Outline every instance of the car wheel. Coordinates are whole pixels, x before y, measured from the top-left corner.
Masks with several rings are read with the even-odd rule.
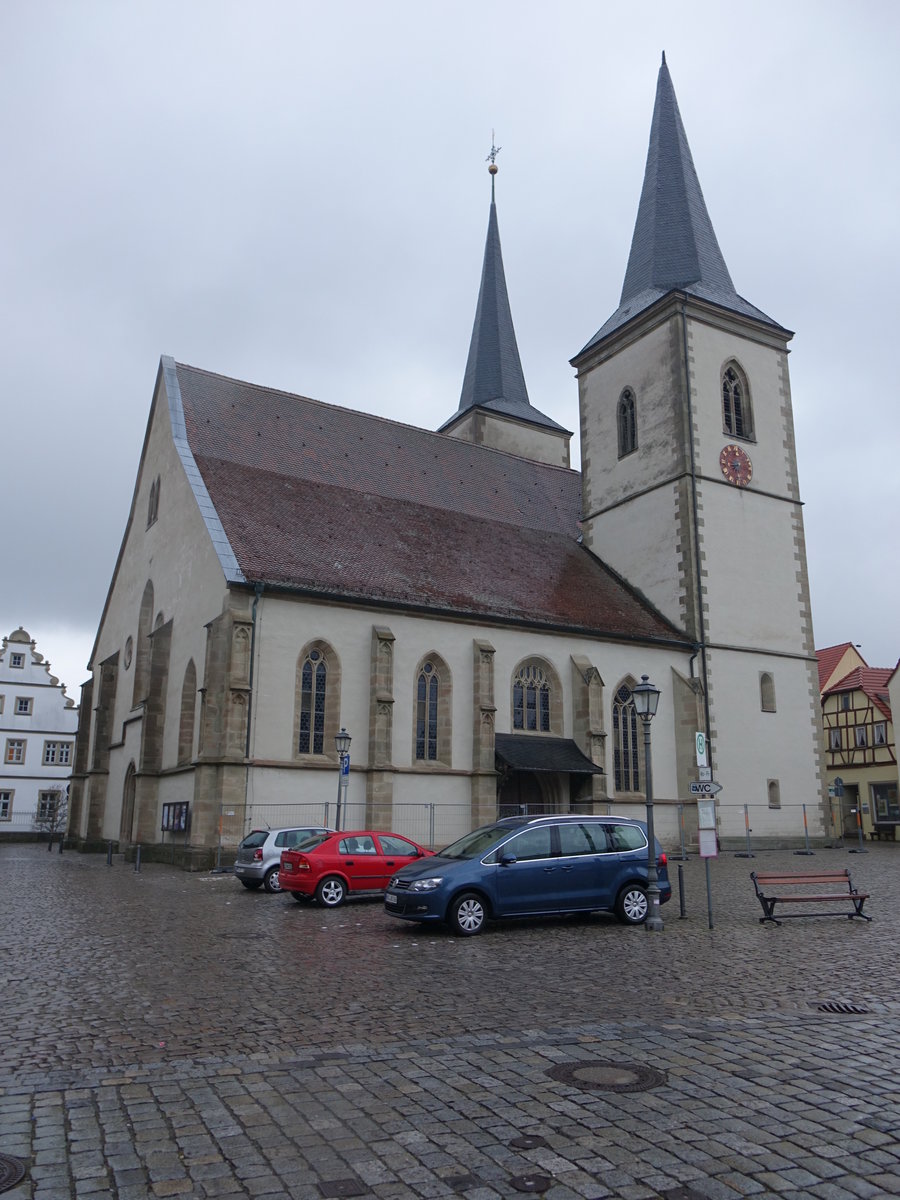
[[[484,902],[477,894],[471,892],[462,894],[452,902],[448,911],[447,920],[454,933],[461,936],[474,936],[481,932],[485,923],[487,915]]]
[[[266,873],[263,883],[265,890],[270,893],[277,893],[282,891],[278,876],[279,868],[280,867],[276,866],[269,869]]]
[[[249,890],[256,890],[260,888],[262,881],[258,880],[249,880],[241,879],[240,882],[243,886]]]
[[[341,878],[332,876],[322,880],[316,888],[316,897],[319,903],[327,907],[337,907],[344,902],[346,895],[346,887],[344,882]]]
[[[620,892],[616,902],[616,914],[622,922],[628,924],[642,924],[648,916],[649,905],[645,888],[638,884],[629,884]]]

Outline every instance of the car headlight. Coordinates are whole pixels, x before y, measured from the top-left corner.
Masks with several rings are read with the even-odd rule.
[[[443,881],[442,877],[431,877],[414,881],[409,890],[415,892],[422,892],[434,890],[441,885]]]

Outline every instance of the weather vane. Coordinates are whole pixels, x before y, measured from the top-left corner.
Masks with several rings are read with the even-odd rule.
[[[495,145],[495,133],[492,128],[492,144],[490,152],[485,161],[489,161],[490,165],[488,169],[491,176],[491,198],[493,204],[494,198],[494,179],[499,169],[496,164],[496,158],[502,147]]]

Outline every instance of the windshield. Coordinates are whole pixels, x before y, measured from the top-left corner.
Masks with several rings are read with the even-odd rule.
[[[245,837],[238,847],[244,849],[257,848],[262,846],[265,842],[268,836],[268,831],[255,830]]]
[[[439,852],[439,857],[454,859],[472,859],[479,858],[487,851],[491,849],[503,834],[509,834],[515,830],[507,824],[493,824],[476,830],[466,835]]]

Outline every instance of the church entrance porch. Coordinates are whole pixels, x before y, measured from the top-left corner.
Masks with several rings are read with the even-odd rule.
[[[589,812],[593,801],[591,776],[603,773],[602,768],[588,759],[571,739],[512,734],[497,734],[495,741],[495,763],[498,774],[497,795],[498,817],[574,811],[583,806]]]

